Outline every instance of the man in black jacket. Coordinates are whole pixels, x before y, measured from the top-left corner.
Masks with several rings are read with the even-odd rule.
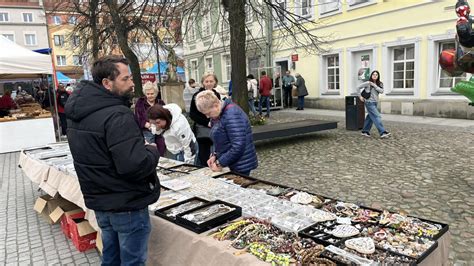
[[[144,264],[146,260],[148,239],[151,229],[147,206],[157,200],[159,196],[160,187],[156,172],[159,156],[155,145],[146,145],[140,130],[135,121],[133,114],[126,104],[134,85],[128,67],[128,60],[115,56],[107,56],[93,63],[92,74],[94,81],[82,81],[70,97],[65,107],[68,120],[67,135],[76,170],[86,206],[95,211],[97,221],[101,229],[104,246],[103,251],[103,265],[131,265]]]

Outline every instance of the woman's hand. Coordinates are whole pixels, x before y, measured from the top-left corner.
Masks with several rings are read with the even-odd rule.
[[[152,125],[148,122],[146,122],[144,126],[145,128],[149,129],[151,126]]]
[[[367,100],[361,96],[359,96],[359,98],[361,102],[365,102]]]
[[[216,158],[216,156],[214,155],[210,155],[212,156],[208,159],[207,164],[210,168],[211,166],[211,165],[215,164]]]
[[[220,172],[222,171],[222,167],[218,165],[218,164],[214,162],[214,163],[210,165],[210,169],[214,172]]]

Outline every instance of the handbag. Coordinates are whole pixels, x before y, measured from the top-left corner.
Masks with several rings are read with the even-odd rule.
[[[361,91],[361,96],[365,99],[369,99],[371,95],[371,90],[370,90],[367,92],[365,88]]]
[[[293,97],[297,97],[298,95],[298,93],[297,86],[293,85],[292,86],[292,95]]]
[[[211,128],[207,127],[197,124],[196,123],[195,132],[196,130],[195,135],[196,139],[209,138],[210,138],[210,134]]]

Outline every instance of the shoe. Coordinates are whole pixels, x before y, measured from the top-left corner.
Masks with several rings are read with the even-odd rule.
[[[387,138],[392,134],[386,131],[382,133],[380,137],[381,138]]]
[[[296,110],[303,110],[300,108],[296,108]]]
[[[362,131],[361,134],[363,136],[367,137],[371,137],[370,133]]]
[[[271,116],[267,114],[266,113],[265,118],[269,118]]]

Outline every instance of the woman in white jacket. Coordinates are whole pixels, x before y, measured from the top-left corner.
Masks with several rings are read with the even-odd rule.
[[[163,106],[157,105],[152,106],[148,111],[148,117],[151,124],[155,126],[155,129],[152,128],[152,132],[157,135],[162,135],[164,138],[167,150],[174,155],[174,159],[190,164],[196,164],[196,155],[198,150],[198,146],[194,135],[187,120],[183,114],[181,108],[175,104],[168,104]]]
[[[255,99],[257,98],[258,94],[258,90],[257,86],[258,82],[257,81],[252,74],[249,74],[247,77],[248,98],[248,100],[249,108],[255,117],[257,114],[257,112],[255,108]]]

